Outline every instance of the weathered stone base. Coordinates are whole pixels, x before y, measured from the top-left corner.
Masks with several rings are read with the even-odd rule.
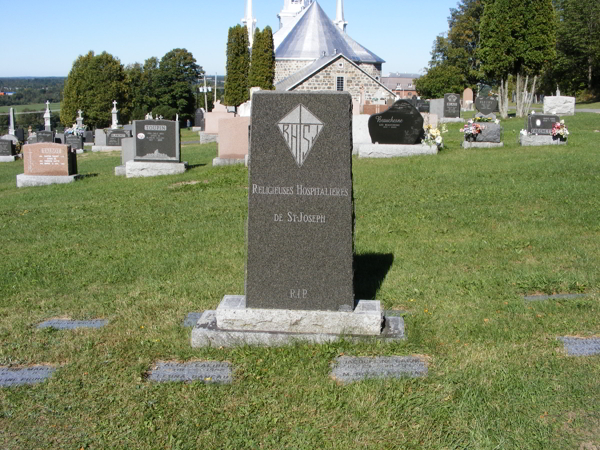
[[[376,336],[381,333],[383,317],[379,301],[360,300],[353,312],[306,310],[263,309],[246,307],[246,296],[224,296],[216,311],[217,324],[220,329],[229,330],[270,332],[301,333],[320,333],[358,335],[372,335]]]
[[[240,164],[245,164],[245,158],[241,159],[237,159],[221,158],[217,157],[213,159],[212,164],[214,166],[222,166]]]
[[[218,142],[218,134],[214,134],[203,132],[199,132],[200,142],[200,144],[204,144],[214,142]]]
[[[20,158],[20,154],[16,155],[13,155],[9,156],[3,155],[5,156],[0,156],[0,162],[13,162],[16,160]]]
[[[126,176],[126,165],[124,164],[115,167],[115,176]]]
[[[69,176],[44,176],[30,175],[20,174],[16,176],[17,188],[24,187],[41,186],[55,184],[62,184],[71,183],[81,178],[81,175],[77,174]]]
[[[405,145],[381,144],[361,144],[358,149],[358,154],[359,158],[380,158],[401,157],[419,155],[432,155],[438,153],[438,147],[435,145],[430,146],[425,144]]]
[[[473,142],[463,141],[462,146],[462,147],[466,149],[473,148],[488,148],[503,147],[505,143],[499,142],[501,143],[487,142]]]
[[[204,127],[193,127],[190,129],[194,132],[197,132],[204,131]]]
[[[84,153],[84,149],[76,149],[76,153],[78,154],[82,154]]]
[[[191,347],[233,347],[247,345],[256,345],[273,347],[287,345],[298,341],[318,344],[337,341],[342,338],[356,342],[364,340],[373,339],[384,341],[396,341],[404,339],[404,321],[402,317],[385,317],[384,322],[384,327],[379,336],[363,336],[322,333],[292,333],[222,330],[217,325],[216,310],[204,312],[192,330]]]
[[[126,164],[126,178],[141,177],[150,177],[166,175],[172,175],[181,174],[185,172],[187,168],[187,162],[178,163],[160,162],[151,162],[129,161]]]
[[[521,146],[532,146],[555,145],[562,145],[567,144],[567,140],[557,139],[552,136],[544,135],[523,135],[519,134],[519,141]]]
[[[95,146],[95,145],[91,148],[93,152],[104,152],[121,151],[123,147],[119,146]]]
[[[439,118],[438,121],[440,123],[464,123],[465,121],[465,119],[461,118],[449,118],[441,117],[443,118]]]

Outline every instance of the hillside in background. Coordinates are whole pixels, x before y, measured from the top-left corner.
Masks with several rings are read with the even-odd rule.
[[[14,78],[0,78],[0,106],[4,106],[21,105],[37,103],[44,103],[48,100],[52,103],[56,103],[60,102],[63,88],[66,77],[16,77]]]

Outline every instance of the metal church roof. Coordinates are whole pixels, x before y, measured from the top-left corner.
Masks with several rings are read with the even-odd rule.
[[[316,0],[302,12],[291,29],[285,30],[286,34],[279,45],[276,44],[275,55],[278,60],[284,59],[299,60],[315,60],[323,57],[323,52],[327,55],[342,54],[352,61],[360,63],[384,63],[385,61],[359,44],[338,28],[322,9]]]

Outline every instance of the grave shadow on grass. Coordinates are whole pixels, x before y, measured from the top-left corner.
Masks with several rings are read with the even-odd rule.
[[[190,169],[194,169],[194,168],[206,166],[208,164],[202,163],[200,164],[188,164],[187,168]]]
[[[377,253],[368,253],[364,254],[354,254],[354,283],[355,301],[362,300],[374,300],[378,290],[383,282],[394,261],[394,256],[390,253],[385,254]]]

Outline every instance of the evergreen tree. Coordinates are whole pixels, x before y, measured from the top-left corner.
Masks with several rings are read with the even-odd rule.
[[[275,74],[275,59],[272,29],[268,25],[262,32],[257,28],[254,35],[253,45],[251,53],[251,60],[249,72],[249,87],[259,87],[264,90],[270,90],[274,89],[273,82]]]
[[[111,111],[113,107],[112,101],[116,100],[118,104],[120,122],[125,123],[129,120],[128,88],[124,69],[119,60],[106,52],[96,56],[91,50],[87,55],[79,56],[74,63],[65,83],[60,116],[62,124],[68,127],[74,123],[79,109],[84,110],[85,123],[92,127],[105,127],[110,125],[112,120]]]
[[[236,107],[245,102],[249,99],[249,92],[248,79],[250,56],[249,58],[248,37],[246,27],[239,25],[229,28],[227,48],[227,65],[226,63],[227,76],[225,84],[225,104]]]

